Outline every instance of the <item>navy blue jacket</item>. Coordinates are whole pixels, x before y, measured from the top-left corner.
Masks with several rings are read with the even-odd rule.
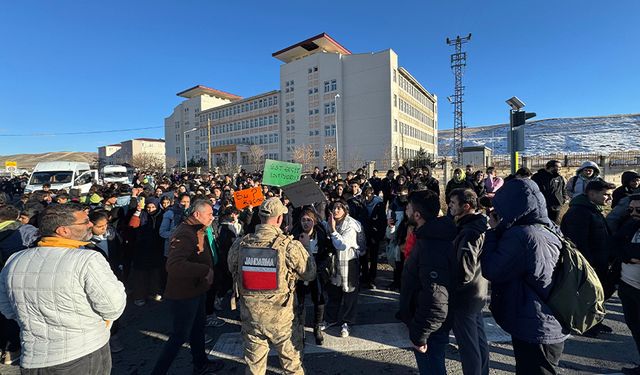
[[[545,200],[536,183],[530,180],[513,179],[504,185],[496,194],[493,200],[494,208],[502,220],[496,229],[487,231],[481,259],[482,275],[491,282],[491,303],[490,308],[497,323],[513,337],[529,343],[550,344],[562,342],[568,337],[544,301],[549,295],[552,285],[552,274],[558,259],[561,246],[560,240],[546,229],[545,226],[557,232],[557,227],[548,219]]]

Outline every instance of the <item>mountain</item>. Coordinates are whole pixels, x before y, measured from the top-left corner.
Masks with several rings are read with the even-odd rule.
[[[640,150],[637,140],[640,139],[640,114],[628,114],[593,117],[563,118],[555,118],[530,121],[525,125],[525,154],[532,155],[555,153],[581,153],[585,152],[607,154],[620,151]],[[509,129],[509,123],[496,125],[465,128],[463,136],[464,146],[479,146],[484,145],[494,150],[493,154],[508,154],[507,137]],[[453,130],[439,130],[438,141],[440,155],[453,155]]]
[[[17,161],[17,169],[33,169],[38,162],[45,161],[70,161],[85,162],[92,164],[96,162],[98,157],[97,153],[89,152],[48,152],[50,153],[34,154],[0,155],[0,169],[4,169],[5,161]]]

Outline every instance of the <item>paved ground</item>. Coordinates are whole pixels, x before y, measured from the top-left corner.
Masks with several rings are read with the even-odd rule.
[[[359,298],[358,325],[353,327],[351,338],[339,338],[339,328],[329,328],[324,347],[316,347],[310,334],[307,338],[305,362],[308,374],[413,374],[417,374],[413,353],[407,349],[410,344],[405,335],[405,328],[395,320],[398,293],[383,289],[372,291],[362,291]],[[583,337],[572,337],[566,344],[561,364],[563,374],[606,374],[618,373],[621,367],[630,366],[640,359],[623,317],[619,300],[614,297],[607,306],[609,312],[606,323],[614,328],[614,332],[595,339]],[[113,374],[125,375],[149,374],[169,330],[168,311],[166,304],[151,302],[140,308],[130,303],[122,319],[121,339],[127,350],[113,355]],[[219,329],[207,328],[207,333],[216,339],[209,347],[213,355],[224,358],[225,367],[220,374],[243,374],[244,368],[241,358],[241,346],[238,317],[235,313],[227,311],[219,315],[228,323]],[[491,343],[491,374],[509,374],[515,371],[512,349],[507,335],[497,327],[487,311],[485,320],[488,327],[488,336]],[[186,345],[174,363],[171,374],[191,374],[189,349]],[[447,352],[447,366],[449,374],[462,374],[459,359],[453,338]],[[269,374],[280,374],[277,357],[269,356]],[[0,365],[0,374],[5,375],[19,374],[18,368]],[[385,285],[390,282],[388,271],[383,271],[378,284]],[[307,309],[307,321],[311,321],[312,306]]]

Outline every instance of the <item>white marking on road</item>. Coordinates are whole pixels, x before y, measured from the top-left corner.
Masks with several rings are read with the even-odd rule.
[[[307,327],[305,354],[334,353],[342,353],[407,348],[412,347],[406,326],[402,323],[388,323],[384,324],[352,325],[350,337],[345,338],[339,337],[340,327],[329,327],[324,335],[324,345],[320,346],[315,345],[312,329]],[[243,342],[240,332],[228,333],[220,335],[210,354],[223,358],[234,359],[243,357]],[[510,337],[507,333],[500,329],[492,318],[485,318],[485,331],[488,341],[494,343],[501,343],[510,342]],[[272,349],[268,355],[272,356],[278,354]]]

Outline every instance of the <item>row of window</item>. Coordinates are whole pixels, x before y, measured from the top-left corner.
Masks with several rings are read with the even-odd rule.
[[[311,87],[308,91],[309,95],[311,95],[315,93],[318,93],[318,88],[316,87],[312,88]]]
[[[433,119],[423,112],[416,108],[414,106],[400,98],[399,101],[399,107],[400,111],[414,118],[423,123],[429,125],[432,129],[434,124]],[[395,100],[395,94],[394,97]]]
[[[252,136],[232,138],[228,139],[218,140],[213,141],[212,144],[214,147],[219,146],[239,144],[255,144],[257,145],[279,143],[279,133],[272,133],[270,134],[256,135]]]
[[[318,67],[316,66],[308,68],[308,73],[310,74],[314,72],[317,72],[318,71]]]
[[[336,91],[337,89],[337,83],[336,79],[333,79],[329,81],[324,81],[324,92]]]
[[[417,150],[395,146],[394,147],[394,153],[396,156],[396,158],[405,159],[410,159],[414,158],[419,155],[418,154],[418,150]]]
[[[294,86],[294,80],[290,80],[292,81],[286,81],[285,86],[287,87]]]
[[[400,74],[399,87],[409,94],[419,102],[426,107],[434,111],[434,103],[425,95],[408,80]]]
[[[419,140],[433,144],[434,142],[434,136],[412,126],[403,122],[400,122],[400,133]],[[398,131],[397,126],[397,119],[396,121],[396,129],[394,130]]]
[[[208,113],[200,116],[200,122],[203,122],[207,120],[212,120],[221,119],[225,117],[259,109],[278,105],[278,96],[271,96],[267,98],[258,99],[219,110]]]
[[[275,115],[266,116],[239,121],[232,123],[223,124],[219,126],[215,126],[212,130],[213,134],[222,134],[233,131],[237,131],[256,128],[271,125],[277,125],[279,120],[279,116],[277,114]]]
[[[330,114],[334,114],[336,109],[336,104],[334,100],[333,102],[327,103],[324,104],[324,114],[326,115]]]

